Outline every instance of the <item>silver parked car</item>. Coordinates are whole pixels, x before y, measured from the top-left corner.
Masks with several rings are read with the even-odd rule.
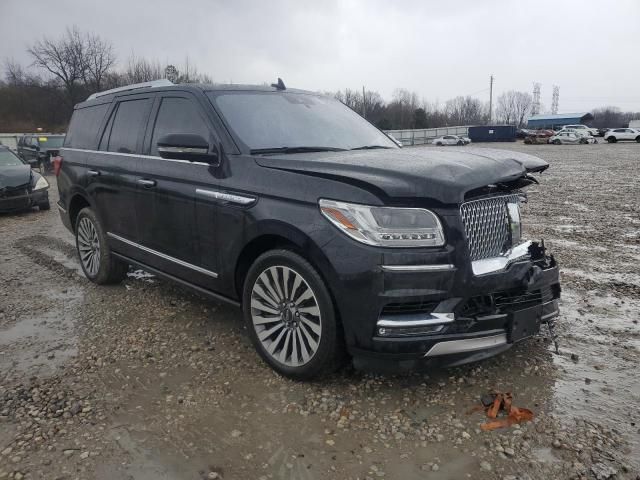
[[[566,144],[581,144],[594,143],[596,142],[595,138],[590,135],[584,135],[576,132],[566,131],[561,131],[556,134],[548,138],[548,143],[557,145]]]

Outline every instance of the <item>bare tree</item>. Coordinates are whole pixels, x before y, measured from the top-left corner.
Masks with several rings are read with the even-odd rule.
[[[497,100],[497,107],[496,109],[497,117],[502,123],[509,124],[515,124],[516,126],[520,126],[524,125],[526,117],[528,116],[531,110],[533,100],[531,95],[529,93],[517,91],[507,91],[500,95]]]
[[[42,68],[61,81],[66,91],[69,102],[73,106],[78,98],[78,83],[82,81],[86,74],[86,62],[84,61],[85,45],[78,29],[74,27],[67,30],[63,37],[55,41],[46,37],[34,44],[27,52],[34,58],[34,65]]]
[[[460,96],[446,102],[445,107],[445,112],[451,125],[462,125],[481,124],[485,122],[486,113],[483,105],[481,101],[475,98],[469,96],[465,97]]]
[[[115,58],[111,45],[96,35],[82,34],[76,26],[67,29],[64,35],[56,40],[46,37],[36,42],[28,51],[33,59],[33,64],[45,70],[63,85],[70,108],[80,99],[81,94],[94,91],[102,87],[103,81],[109,70],[115,64]]]
[[[86,40],[86,54],[84,57],[85,64],[84,73],[84,79],[85,85],[91,86],[93,91],[98,91],[102,90],[105,77],[114,65],[116,60],[112,45],[102,39],[96,35],[87,35]]]
[[[128,60],[126,69],[123,73],[123,85],[146,82],[164,78],[164,73],[163,69],[158,61],[151,61],[143,58],[139,58],[132,55]]]
[[[24,85],[26,82],[26,75],[22,65],[11,59],[6,59],[4,63],[5,79],[8,85],[15,86]]]

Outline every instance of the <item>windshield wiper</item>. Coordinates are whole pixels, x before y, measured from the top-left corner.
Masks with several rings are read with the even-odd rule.
[[[384,146],[380,145],[364,145],[366,146],[356,147],[349,150],[360,150],[379,149],[389,149],[393,147]]]
[[[250,150],[250,154],[268,154],[283,153],[288,154],[310,152],[340,151],[344,151],[347,149],[334,147],[310,146],[298,146],[296,147],[278,147],[255,149]]]

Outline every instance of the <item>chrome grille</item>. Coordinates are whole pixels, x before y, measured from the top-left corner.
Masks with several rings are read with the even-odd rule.
[[[518,195],[507,195],[466,202],[461,205],[461,215],[469,245],[470,256],[473,261],[497,256],[508,251],[511,246],[511,237],[510,224],[507,203],[519,201]]]

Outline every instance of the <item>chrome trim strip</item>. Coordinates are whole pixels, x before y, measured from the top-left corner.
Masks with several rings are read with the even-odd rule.
[[[107,236],[154,255],[182,266],[212,277],[213,278],[218,278],[218,274],[200,267],[162,253],[129,240],[113,233],[107,231]]]
[[[67,210],[60,205],[61,204],[56,203],[57,207],[62,213],[66,214],[67,212]]]
[[[454,313],[429,313],[431,314],[397,315],[398,319],[394,320],[393,316],[381,317],[377,322],[377,327],[392,328],[401,328],[440,325],[451,323],[456,319]]]
[[[459,353],[469,352],[487,349],[507,344],[507,337],[506,333],[484,337],[446,341],[435,344],[424,356],[429,357]]]
[[[158,152],[179,153],[188,153],[203,154],[207,154],[208,152],[206,148],[196,147],[186,147],[164,146],[158,146]]]
[[[508,314],[491,314],[493,315],[477,316],[475,317],[477,321],[487,321],[492,320],[503,319],[508,317]]]
[[[249,205],[255,202],[255,198],[251,197],[248,197],[236,194],[227,193],[219,191],[202,189],[196,189],[196,194],[204,197],[211,198],[235,204],[244,206]]]
[[[158,160],[196,165],[210,166],[210,164],[205,162],[190,161],[186,160],[176,159],[168,159],[157,156],[146,155],[138,154],[124,153],[92,150],[63,147],[60,150],[61,153],[64,150],[71,151],[87,153],[91,153],[107,155],[111,155],[149,159]]]
[[[477,276],[504,271],[512,264],[521,261],[527,261],[530,259],[529,248],[532,242],[531,241],[527,241],[513,248],[501,256],[472,261],[472,272]]]
[[[409,272],[427,272],[444,271],[448,271],[455,270],[455,266],[452,264],[435,264],[433,265],[381,265],[381,269],[386,271]]]
[[[553,317],[559,315],[559,310],[554,310],[554,311],[547,314],[541,316],[541,321],[543,321]]]

